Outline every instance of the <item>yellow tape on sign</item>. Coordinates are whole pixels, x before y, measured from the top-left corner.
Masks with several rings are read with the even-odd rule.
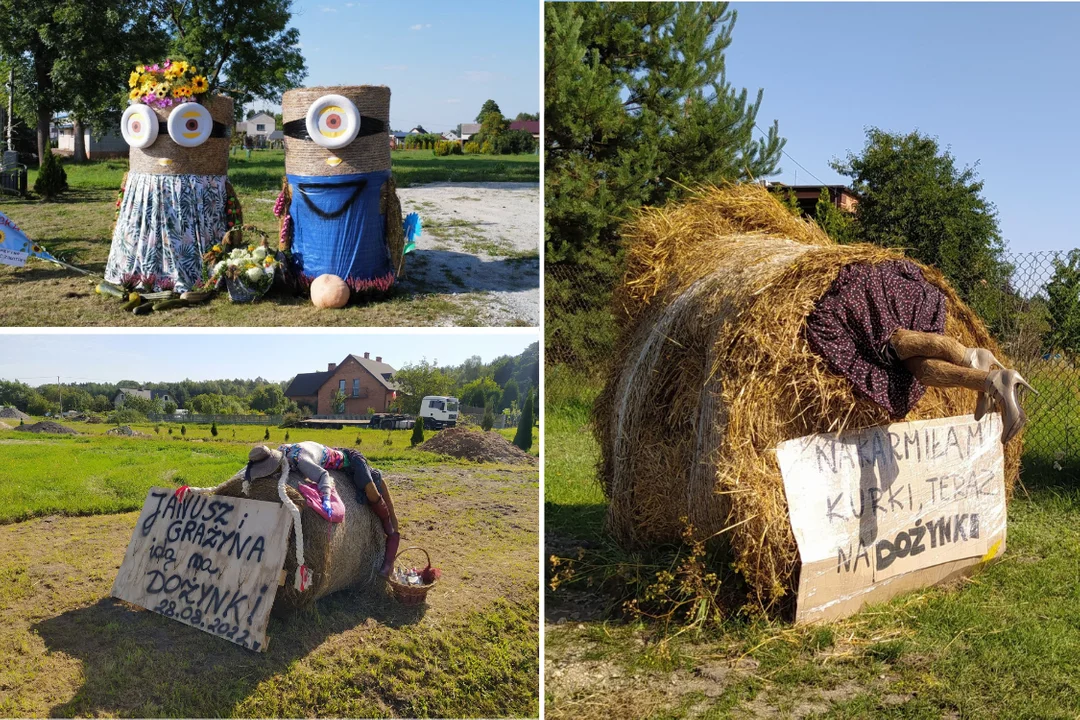
[[[981,562],[985,563],[993,559],[996,555],[1000,549],[1001,541],[999,540],[992,546],[982,558]]]

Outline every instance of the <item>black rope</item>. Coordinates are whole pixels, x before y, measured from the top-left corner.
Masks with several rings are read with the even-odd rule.
[[[345,213],[366,187],[367,179],[361,179],[344,183],[300,183],[296,186],[298,191],[305,203],[315,214],[324,219],[334,219]],[[327,212],[317,207],[307,193],[307,189],[334,188],[347,187],[355,186],[353,193],[336,211]]]

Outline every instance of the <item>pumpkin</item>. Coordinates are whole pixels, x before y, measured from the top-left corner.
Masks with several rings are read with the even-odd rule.
[[[347,284],[338,276],[330,274],[325,274],[315,278],[310,287],[310,294],[312,302],[318,308],[343,308],[350,300],[350,290]]]

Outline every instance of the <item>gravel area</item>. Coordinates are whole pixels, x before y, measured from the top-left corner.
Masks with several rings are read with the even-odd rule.
[[[405,213],[417,211],[423,219],[423,232],[416,249],[407,259],[407,285],[416,292],[451,293],[475,309],[477,324],[540,326],[539,274],[540,196],[538,183],[480,183],[437,183],[397,189]]]

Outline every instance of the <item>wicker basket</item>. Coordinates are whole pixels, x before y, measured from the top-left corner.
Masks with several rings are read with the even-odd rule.
[[[391,593],[401,604],[409,606],[421,605],[425,600],[428,592],[438,583],[437,579],[427,585],[412,585],[396,582],[393,578],[393,571],[390,576],[386,579]],[[394,558],[394,562],[406,552],[413,550],[419,550],[424,553],[427,560],[426,570],[431,568],[430,554],[422,548],[413,546],[400,551]]]

